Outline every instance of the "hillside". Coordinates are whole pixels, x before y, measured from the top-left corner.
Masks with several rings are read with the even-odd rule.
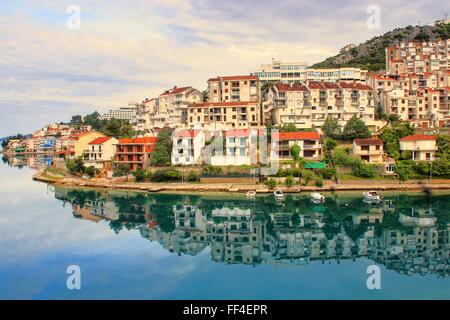
[[[356,67],[373,71],[381,70],[385,69],[385,48],[390,45],[399,43],[402,41],[409,41],[413,40],[422,41],[426,41],[439,39],[446,39],[450,38],[450,24],[438,26],[410,26],[395,29],[380,36],[377,36],[365,42],[358,45],[352,49],[328,58],[321,62],[317,63],[311,67],[316,68]]]

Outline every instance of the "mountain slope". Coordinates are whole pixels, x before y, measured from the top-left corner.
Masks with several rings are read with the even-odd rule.
[[[409,41],[413,40],[422,41],[426,41],[439,39],[446,39],[450,38],[450,24],[438,26],[409,26],[402,28],[398,28],[388,32],[380,36],[377,36],[347,51],[328,58],[321,62],[317,63],[311,67],[316,68],[357,67],[374,71],[385,69],[385,48],[390,45],[397,44],[403,41]]]

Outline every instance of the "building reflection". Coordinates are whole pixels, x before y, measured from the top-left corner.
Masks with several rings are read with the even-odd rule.
[[[105,192],[68,189],[56,186],[55,191],[56,198],[71,205],[75,217],[97,222],[101,220],[108,222],[111,229],[117,233],[124,229],[138,229],[141,236],[151,241],[156,241],[171,252],[194,256],[206,250],[210,251],[211,259],[217,262],[232,264],[273,264],[290,266],[318,261],[322,263],[339,263],[343,260],[354,260],[365,257],[403,274],[435,274],[442,276],[449,276],[450,246],[450,214],[444,210],[448,203],[447,196],[435,196],[431,206],[423,195],[408,196],[402,195],[388,200],[377,206],[362,203],[361,198],[348,196],[335,196],[322,205],[313,205],[307,196],[287,196],[282,206],[269,196],[248,200],[236,197],[202,196],[194,195],[190,196],[125,192]]]

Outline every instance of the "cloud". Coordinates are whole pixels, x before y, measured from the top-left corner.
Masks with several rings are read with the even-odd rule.
[[[163,1],[78,1],[81,11],[81,30],[70,30],[66,28],[67,8],[72,2],[39,1],[39,5],[31,1],[1,2],[0,7],[0,39],[2,46],[0,53],[0,105],[6,116],[0,119],[0,137],[18,131],[29,132],[46,124],[40,121],[50,121],[52,114],[68,119],[75,108],[85,113],[119,106],[153,96],[174,85],[191,85],[203,90],[209,77],[221,74],[245,74],[272,58],[313,63],[335,54],[345,44],[362,42],[393,28],[417,23],[418,18],[425,23],[441,17],[449,8],[449,4],[436,1],[400,1],[395,3],[385,0],[376,2],[351,0],[314,2],[294,0],[272,1],[232,0],[219,2],[206,0],[186,1],[177,0]],[[379,5],[381,10],[381,30],[370,30],[366,28],[367,8],[371,4]],[[54,110],[44,116],[41,109]],[[10,121],[8,116],[14,116],[14,121]]]

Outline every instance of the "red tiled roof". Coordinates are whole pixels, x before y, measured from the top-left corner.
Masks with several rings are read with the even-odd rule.
[[[95,139],[88,144],[90,145],[98,145],[102,144],[111,139],[111,137],[110,137],[104,136],[106,137],[100,137]]]
[[[180,130],[176,131],[176,137],[181,138],[187,137],[191,137],[193,138],[197,136],[200,132],[202,130],[198,130],[191,129],[187,130]]]
[[[257,102],[243,102],[239,101],[241,102],[212,102],[198,103],[194,103],[187,106],[190,108],[200,108],[214,106],[248,106],[253,105],[251,106],[257,105]]]
[[[250,75],[239,75],[235,76],[225,76],[213,78],[208,79],[208,82],[212,81],[216,81],[223,80],[221,81],[246,80],[256,80],[260,79],[256,76]]]
[[[356,82],[340,82],[338,83],[339,87],[340,87],[344,89],[348,89],[365,90],[372,90],[372,88],[368,85]]]
[[[162,96],[163,96],[171,94],[177,94],[181,93],[190,88],[192,87],[179,87],[181,88],[174,87],[174,88],[167,90],[161,94],[159,95]]]
[[[143,138],[125,138],[119,139],[119,144],[152,144],[157,142],[157,137],[145,137]]]
[[[315,132],[278,132],[280,133],[274,132],[271,137],[275,140],[317,140],[321,139],[319,133]]]
[[[305,86],[295,83],[292,85],[280,83],[275,84],[275,86],[279,92],[298,91],[308,91],[308,90]]]
[[[226,137],[248,137],[250,134],[250,129],[231,129],[226,132]]]
[[[415,134],[413,135],[407,136],[400,139],[400,141],[429,141],[436,140],[436,136],[432,135],[427,135]]]
[[[368,138],[366,139],[354,139],[354,143],[357,145],[383,145],[383,141],[377,138]]]

